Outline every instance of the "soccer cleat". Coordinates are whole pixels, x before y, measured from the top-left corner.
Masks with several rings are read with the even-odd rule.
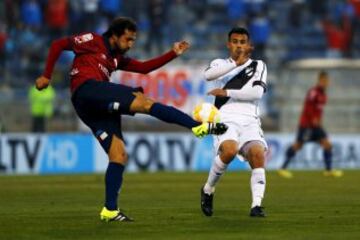
[[[205,193],[202,186],[201,191],[201,209],[203,213],[207,216],[212,216],[213,212],[213,198],[214,194],[210,194],[210,195]]]
[[[326,177],[342,177],[343,175],[343,171],[339,170],[326,170],[328,171],[324,171],[323,175]]]
[[[265,217],[265,213],[263,209],[264,209],[264,208],[260,206],[256,206],[252,208],[251,207],[250,216],[253,217]]]
[[[284,178],[288,178],[289,179],[293,177],[293,174],[289,171],[285,169],[280,169],[276,172],[278,172],[278,175]]]
[[[120,210],[108,210],[105,206],[100,213],[100,218],[101,220],[106,222],[115,221],[129,222],[134,221],[133,219],[120,212]]]
[[[192,131],[195,136],[201,138],[209,134],[220,135],[224,133],[225,133],[228,128],[224,123],[211,123],[205,122],[200,125],[192,128]]]

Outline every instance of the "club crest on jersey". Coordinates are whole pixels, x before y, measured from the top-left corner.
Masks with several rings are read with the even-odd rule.
[[[90,41],[93,39],[93,34],[89,33],[86,34],[78,36],[75,37],[74,40],[76,44],[79,44]]]
[[[70,75],[73,76],[79,73],[79,72],[78,68],[74,68],[70,71]]]
[[[254,71],[255,69],[251,67],[247,67],[245,70],[245,75],[249,76],[249,77],[253,75],[254,73]]]

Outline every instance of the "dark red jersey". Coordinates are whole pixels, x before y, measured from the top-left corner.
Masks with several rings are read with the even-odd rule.
[[[318,86],[315,86],[310,89],[307,94],[305,100],[303,109],[300,120],[300,127],[305,127],[303,128],[312,127],[316,127],[321,121],[323,113],[323,109],[327,101],[327,97],[326,93],[324,89]]]
[[[73,92],[76,88],[89,79],[93,79],[99,81],[109,81],[111,73],[116,70],[122,70],[146,74],[162,66],[176,57],[176,53],[172,50],[156,58],[143,62],[124,56],[117,52],[111,50],[110,45],[106,37],[93,33],[85,33],[80,35],[62,38],[53,42],[50,48],[45,70],[42,75],[50,79],[56,61],[63,50],[69,50],[75,52],[75,58],[70,72],[71,80],[71,91]]]

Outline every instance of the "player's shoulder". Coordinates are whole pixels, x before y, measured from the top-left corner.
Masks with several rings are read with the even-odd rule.
[[[83,32],[72,36],[72,38],[75,44],[83,44],[88,42],[99,41],[103,37],[98,34],[93,32]]]
[[[266,68],[267,67],[265,62],[263,60],[257,59],[253,59],[253,61],[257,62],[258,66],[258,67],[262,68]]]
[[[230,63],[235,63],[233,62],[235,61],[230,58],[222,59],[224,58],[215,58],[217,59],[213,59],[210,63],[210,66],[216,66],[225,64]]]

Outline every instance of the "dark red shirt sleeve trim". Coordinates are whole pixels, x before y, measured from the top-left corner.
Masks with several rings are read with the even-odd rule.
[[[72,50],[72,45],[70,39],[71,38],[65,37],[67,38],[63,38],[53,41],[50,47],[46,63],[46,65],[45,69],[43,73],[43,76],[49,79],[51,78],[54,66],[59,57],[63,50]]]
[[[139,61],[134,59],[130,59],[130,61],[125,66],[119,67],[119,69],[127,71],[140,73],[145,74],[149,73],[150,72],[159,68],[172,60],[177,57],[176,53],[172,50],[158,57],[145,61]]]

